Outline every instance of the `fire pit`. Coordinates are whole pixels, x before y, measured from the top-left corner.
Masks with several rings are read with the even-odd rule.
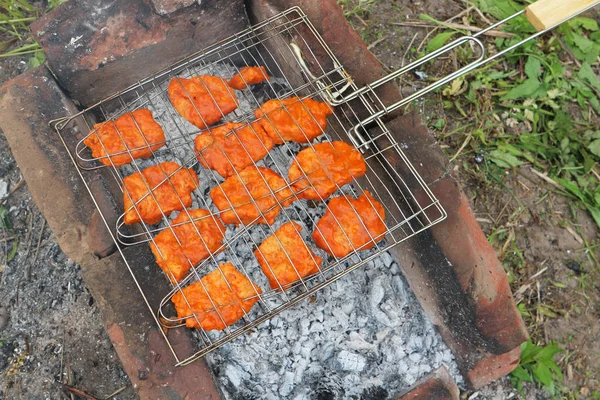
[[[267,98],[282,96],[326,96],[318,82],[326,82],[333,93],[350,83],[338,66],[343,64],[354,80],[350,85],[361,85],[383,75],[382,69],[358,41],[334,3],[298,2],[315,26],[297,27],[294,21],[306,22],[302,15],[282,21],[276,14],[292,5],[284,1],[250,2],[246,11],[239,3],[179,6],[166,17],[159,17],[143,2],[113,2],[105,9],[89,2],[63,5],[63,13],[49,16],[35,28],[63,87],[88,110],[57,122],[60,137],[72,155],[72,160],[55,147],[57,137],[49,138],[63,170],[75,163],[86,188],[71,180],[65,190],[90,191],[101,214],[92,215],[86,249],[76,248],[83,239],[59,234],[70,224],[50,221],[66,252],[82,264],[114,266],[131,272],[135,281],[112,286],[108,281],[96,286],[98,297],[123,305],[123,296],[137,285],[153,313],[143,312],[144,302],[113,311],[125,318],[143,322],[136,328],[108,327],[132,379],[151,392],[154,383],[165,379],[184,391],[189,378],[203,364],[193,363],[168,377],[163,373],[177,363],[188,363],[223,345],[207,358],[226,396],[303,398],[313,389],[337,398],[354,395],[375,398],[395,396],[430,371],[445,363],[459,382],[462,374],[469,385],[478,386],[509,371],[518,355],[518,345],[526,336],[509,292],[505,276],[467,206],[465,198],[445,169],[445,161],[423,127],[411,115],[377,122],[374,128],[358,137],[345,135],[378,105],[373,98],[359,98],[350,106],[339,106],[330,123],[329,138],[352,142],[365,153],[370,169],[365,178],[339,192],[352,197],[365,187],[386,206],[388,236],[372,250],[358,252],[345,259],[330,259],[321,272],[291,290],[266,292],[257,308],[240,324],[219,334],[200,332],[190,340],[187,329],[177,328],[166,333],[148,325],[159,306],[166,303],[179,288],[169,289],[168,280],[161,276],[145,243],[169,224],[128,230],[120,223],[121,178],[148,165],[137,159],[132,167],[102,168],[79,144],[95,122],[110,120],[141,106],[150,108],[167,132],[168,151],[157,155],[162,162],[175,160],[188,168],[195,156],[186,149],[186,138],[195,133],[171,113],[164,90],[170,79],[208,72],[217,75],[232,75],[240,65],[265,64],[275,78],[255,90],[245,91],[235,120],[247,120],[249,113]],[[203,38],[193,45],[201,48],[236,31],[247,10],[252,22],[265,23],[263,33],[269,36],[268,21],[304,34],[291,36],[299,43],[307,68],[292,49],[275,35],[266,40],[236,36],[147,79],[149,64],[142,61],[159,48],[171,51],[168,35],[161,38],[159,32],[169,23],[176,35],[198,25],[222,16],[234,16],[230,27],[210,25],[220,35]],[[65,20],[77,20],[72,14],[93,10],[94,18],[114,23],[141,9],[145,10],[141,18],[146,27],[141,42],[123,41],[124,47],[102,48],[101,44],[116,40],[113,30],[83,38],[84,47],[55,45],[72,33]],[[265,225],[243,230],[228,229],[228,237],[244,237],[202,267],[215,269],[221,259],[236,257],[242,270],[256,282],[266,278],[249,265],[253,244],[258,245],[271,233]],[[273,227],[291,219],[312,230],[320,209],[300,200]],[[263,165],[285,172],[299,146],[283,145]],[[399,90],[389,83],[378,90],[378,98],[389,102],[399,97]],[[195,165],[201,175],[200,193],[221,181]],[[319,32],[332,47],[340,62],[317,39],[306,38],[312,31]],[[134,85],[108,100],[96,103],[125,82]],[[448,210],[448,220],[413,239],[413,235],[442,220]],[[68,217],[79,226],[88,223],[89,215]],[[36,166],[23,173],[34,188]],[[136,329],[145,335],[149,348],[140,348]],[[83,254],[88,248],[104,259],[98,262]],[[115,83],[106,78],[131,67],[131,73],[120,75]],[[87,272],[92,282],[102,276],[96,268]],[[168,65],[161,58],[152,68],[154,72]],[[402,269],[417,297],[409,290],[399,270]],[[19,164],[19,145],[16,141],[13,149]],[[49,184],[40,181],[40,197]],[[246,40],[261,49],[241,45]],[[80,63],[73,63],[73,54],[79,54]],[[56,112],[43,114],[47,118],[58,116]],[[161,333],[168,345],[157,341]],[[429,317],[421,311],[418,298]],[[459,244],[452,237],[465,238]],[[309,72],[319,78],[311,81]],[[201,206],[201,195],[194,199]]]

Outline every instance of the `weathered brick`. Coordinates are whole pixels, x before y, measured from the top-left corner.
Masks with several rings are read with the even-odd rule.
[[[517,347],[506,353],[498,355],[488,355],[480,360],[467,374],[466,379],[470,387],[476,388],[480,388],[487,385],[489,383],[506,375],[513,371],[519,364],[521,353],[521,347]]]
[[[181,12],[163,16],[158,14],[150,0],[69,0],[31,25],[32,32],[46,53],[48,65],[71,97],[85,106],[90,106],[116,92],[131,85],[148,76],[167,67],[180,59],[243,29],[248,25],[243,0],[204,0],[202,6],[194,3]],[[179,0],[172,4],[184,4]]]
[[[474,302],[477,329],[487,340],[487,351],[499,355],[510,351],[517,347],[528,338],[527,331],[513,300],[508,281],[508,277],[497,257],[495,251],[478,225],[467,198],[457,181],[452,176],[447,176],[432,185],[432,190],[448,214],[445,220],[431,228],[432,233],[452,265],[462,289]]]
[[[445,367],[441,367],[430,374],[415,384],[408,392],[401,396],[398,400],[459,400],[459,390],[456,384],[451,377]]]
[[[196,0],[152,0],[153,5],[156,11],[160,15],[165,15],[170,14],[188,7],[196,3]]]
[[[108,233],[88,230],[88,222],[96,210],[67,153],[57,134],[49,124],[50,120],[76,112],[76,108],[62,92],[46,67],[38,67],[8,82],[0,88],[0,124],[34,200],[54,233],[63,251],[81,266],[82,275],[101,312],[105,325],[124,367],[141,398],[182,399],[220,399],[204,361],[197,362],[185,368],[174,368],[175,362],[136,286],[120,254],[116,253],[99,260],[91,252],[103,249],[105,256],[111,252],[103,246],[111,245],[106,236],[93,238],[89,236]],[[156,305],[169,286],[159,287],[156,282],[164,279],[159,269],[155,268],[144,272],[138,282]],[[133,268],[143,268],[155,261],[147,246],[136,246],[124,249],[128,258],[140,261]],[[169,337],[174,348],[191,354],[193,350],[188,330],[171,331]],[[104,185],[93,185],[96,198],[105,207],[110,204],[105,202],[114,195],[102,192]],[[70,146],[74,146],[80,137],[65,137]],[[146,371],[143,380],[138,375],[139,370]],[[98,245],[96,249],[89,244]],[[103,227],[103,223],[95,229]]]

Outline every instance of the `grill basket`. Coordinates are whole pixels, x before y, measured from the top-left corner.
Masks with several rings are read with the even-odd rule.
[[[98,209],[139,289],[169,345],[178,365],[185,365],[239,336],[377,257],[390,248],[444,219],[446,215],[439,203],[407,158],[382,119],[387,109],[372,90],[359,90],[302,11],[295,7],[203,50],[73,116],[55,121],[55,128]],[[301,222],[304,233],[312,231],[327,208],[327,201],[319,202],[298,200],[288,207],[283,207],[274,225],[258,224],[237,227],[229,226],[221,249],[193,267],[185,279],[171,286],[167,294],[159,301],[138,283],[147,275],[148,268],[159,268],[154,262],[142,266],[128,258],[128,246],[148,246],[161,231],[174,228],[174,215],[164,215],[160,224],[152,225],[141,222],[132,226],[124,225],[122,216],[113,224],[106,213],[106,205],[94,196],[91,187],[99,174],[105,177],[108,186],[123,191],[123,178],[152,165],[167,161],[174,161],[197,174],[200,184],[192,194],[194,208],[209,209],[213,214],[207,218],[216,218],[220,213],[207,195],[209,189],[224,181],[216,172],[202,167],[194,150],[194,138],[201,131],[183,119],[168,101],[167,86],[172,79],[199,75],[234,76],[242,66],[265,66],[273,79],[237,93],[240,103],[238,109],[224,117],[223,121],[250,122],[256,119],[252,111],[269,99],[283,99],[295,96],[323,101],[335,106],[323,134],[309,144],[286,143],[275,147],[258,165],[270,168],[286,179],[289,165],[297,152],[318,142],[341,140],[352,144],[361,151],[367,163],[367,174],[336,190],[334,196],[358,197],[367,189],[385,208],[387,230],[384,237],[371,238],[374,244],[372,250],[354,251],[341,259],[316,250],[325,259],[319,272],[297,281],[291,287],[270,289],[252,252],[283,223],[290,221]],[[184,325],[186,321],[171,316],[175,314],[170,301],[175,294],[228,261],[232,262],[237,269],[262,288],[255,306],[239,321],[221,331],[194,330],[198,347],[190,354],[180,354],[169,342],[168,328]],[[82,141],[93,132],[94,124],[115,119],[141,108],[149,108],[165,133],[167,145],[154,152],[152,158],[135,160],[122,167],[106,166],[94,157]],[[113,199],[122,213],[121,193]],[[169,278],[155,283],[157,287],[168,287]],[[308,247],[316,249],[309,236],[303,236]],[[344,93],[353,93],[345,100]]]

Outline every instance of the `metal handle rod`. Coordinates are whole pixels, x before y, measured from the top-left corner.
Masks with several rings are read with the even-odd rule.
[[[389,106],[385,107],[381,110],[358,123],[352,130],[356,139],[364,142],[359,132],[360,128],[365,126],[385,115],[408,104],[418,98],[452,81],[457,78],[466,74],[502,56],[527,42],[528,42],[553,29],[557,26],[567,21],[596,6],[599,2],[594,2],[576,12],[567,18],[558,22],[544,30],[539,31],[499,52],[486,58],[485,57],[485,50],[482,46],[484,52],[478,59],[462,68],[427,86]],[[449,51],[447,47],[454,48],[454,44],[462,39],[476,39],[480,44],[481,42],[475,38],[482,35],[488,31],[513,19],[525,13],[526,8],[490,26],[474,35],[460,38],[439,50]],[[381,81],[389,81],[388,77],[392,75],[396,77],[423,64],[420,59],[403,68],[365,87],[375,88],[377,83]],[[348,96],[352,96],[358,92],[363,93],[367,91],[362,88]],[[428,62],[432,57],[425,56]]]
[[[468,65],[451,74],[454,75],[466,69],[470,65],[479,65],[484,60],[486,52],[483,44],[478,37],[495,28],[524,13],[525,9],[491,25],[474,35],[464,36],[457,39],[435,51],[430,53],[407,65],[371,83],[366,85],[352,93],[346,95],[342,98],[337,100],[334,105],[340,104],[353,99],[367,92],[377,88],[395,79],[435,58],[461,45],[470,41],[479,46],[480,52],[480,56]],[[385,108],[390,112],[396,108],[399,102]],[[437,84],[436,82],[430,86]]]

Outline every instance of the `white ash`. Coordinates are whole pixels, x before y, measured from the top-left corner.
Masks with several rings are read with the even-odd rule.
[[[8,182],[5,180],[0,180],[0,200],[4,200],[7,196],[8,198],[9,191],[9,189],[8,191],[9,186]]]
[[[209,354],[206,358],[221,385],[225,399],[312,399],[316,398],[335,399],[391,399],[431,371],[443,365],[447,365],[456,381],[461,381],[453,356],[423,312],[394,261],[387,267],[382,259],[386,256],[375,259],[317,293],[315,302],[304,301],[263,324],[251,333],[245,335]]]
[[[206,356],[208,364],[217,378],[226,399],[374,399],[381,400],[392,398],[440,365],[446,365],[458,383],[462,381],[452,354],[422,310],[391,255],[385,252],[319,292],[310,301],[305,300]],[[215,256],[208,271],[213,270],[217,263],[230,261],[265,291],[269,292],[269,284],[252,251],[285,222],[292,220],[302,224],[302,236],[316,254],[327,260],[327,254],[314,245],[309,234],[326,209],[323,203],[296,201],[283,210],[272,227],[262,224],[248,228],[237,240],[230,242],[245,228],[228,226],[225,236],[229,241],[227,250]],[[202,207],[218,213],[207,192],[224,180],[216,173],[202,168],[194,159],[193,140],[199,130],[178,115],[167,100],[166,82],[143,98],[136,107],[148,107],[164,129],[168,139],[167,148],[158,152],[158,161],[175,161],[186,167],[192,166],[199,176],[200,188],[195,191],[193,207]],[[227,116],[225,120],[242,121],[253,119],[252,110],[270,97],[268,92],[286,91],[283,81],[279,79],[274,86],[263,84],[261,90],[249,89],[237,94],[241,104],[237,111]],[[274,148],[259,164],[272,169],[285,177],[294,155],[303,147],[295,142]],[[248,314],[250,320],[262,315],[266,309],[276,308],[297,295],[297,288],[264,297]],[[227,77],[233,75],[231,66],[214,64],[209,71],[195,72]],[[140,170],[156,163],[156,159],[134,161]],[[362,251],[351,260],[355,262],[370,256],[373,251]],[[213,340],[223,337],[223,332],[210,332],[202,335]],[[125,166],[120,169],[124,177],[134,171],[132,166]],[[348,185],[342,189],[348,195],[354,190]],[[169,219],[175,218],[178,213],[173,213]],[[240,321],[234,328],[244,324]],[[325,135],[316,141],[326,139]]]

